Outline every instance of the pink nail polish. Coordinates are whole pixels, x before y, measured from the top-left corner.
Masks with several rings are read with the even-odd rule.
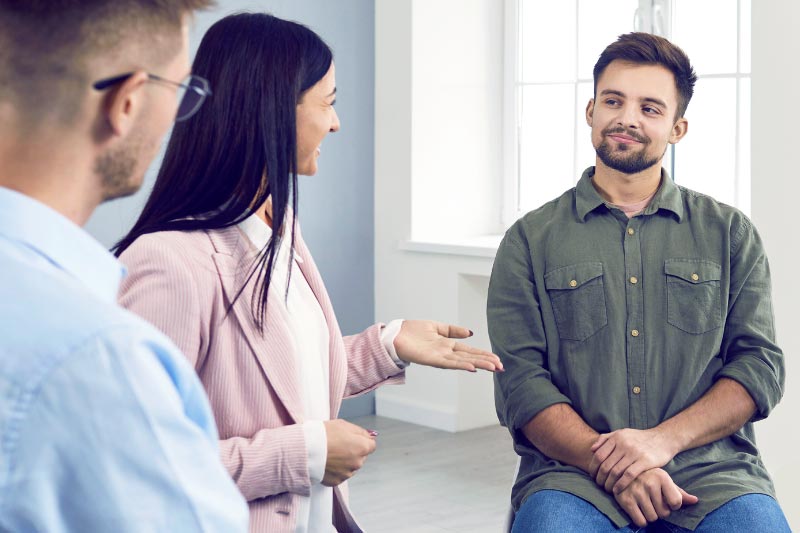
[[[368,430],[368,434],[372,437],[377,437],[379,434],[379,432],[374,430]]]

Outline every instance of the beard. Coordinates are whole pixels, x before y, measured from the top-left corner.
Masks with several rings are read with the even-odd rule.
[[[100,176],[103,202],[132,195],[138,191],[142,184],[143,176],[134,176],[139,161],[143,156],[143,141],[135,136],[128,144],[101,155],[96,159],[94,169],[96,175]]]
[[[602,131],[603,140],[595,149],[598,157],[606,166],[610,168],[626,174],[635,174],[648,169],[660,162],[666,150],[666,145],[664,151],[660,156],[648,156],[647,152],[647,148],[652,141],[646,136],[636,133],[617,128]],[[641,149],[634,151],[628,145],[620,144],[616,152],[613,151],[607,136],[616,133],[624,134],[634,138],[642,144]]]

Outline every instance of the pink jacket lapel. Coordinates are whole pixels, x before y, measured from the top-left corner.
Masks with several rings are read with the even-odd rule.
[[[274,300],[283,296],[277,285],[271,286],[267,309],[267,318],[263,334],[259,331],[253,316],[252,305],[256,275],[252,276],[245,286],[249,274],[252,268],[256,253],[246,237],[235,227],[208,232],[216,251],[213,258],[228,302],[232,301],[244,285],[245,287],[234,304],[229,320],[235,317],[242,330],[243,334],[259,363],[267,379],[289,414],[296,423],[303,423],[303,404],[297,376],[298,369],[295,359],[295,350],[284,309],[273,304]],[[238,357],[248,354],[233,354]]]

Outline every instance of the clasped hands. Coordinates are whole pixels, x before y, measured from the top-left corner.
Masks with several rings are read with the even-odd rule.
[[[602,488],[613,494],[616,500],[637,526],[642,527],[661,518],[665,518],[683,506],[697,503],[698,497],[689,494],[675,484],[667,472],[662,469],[677,453],[668,435],[657,427],[647,430],[623,429],[600,435],[591,448],[593,454],[589,467],[589,473]]]

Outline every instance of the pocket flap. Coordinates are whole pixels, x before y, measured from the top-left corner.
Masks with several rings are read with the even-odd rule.
[[[549,272],[544,275],[546,289],[550,290],[553,289],[575,289],[590,281],[603,275],[603,266],[601,262],[590,262],[577,264],[559,268]]]
[[[665,274],[669,276],[677,277],[690,283],[701,283],[711,281],[719,281],[721,276],[721,266],[711,261],[695,259],[670,259],[665,261]]]

